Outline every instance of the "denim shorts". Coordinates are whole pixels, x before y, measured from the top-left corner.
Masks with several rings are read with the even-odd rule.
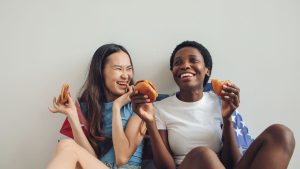
[[[103,163],[108,167],[110,168],[108,169],[141,169],[141,166],[138,166],[126,164],[118,167],[118,166],[115,165],[115,163]]]

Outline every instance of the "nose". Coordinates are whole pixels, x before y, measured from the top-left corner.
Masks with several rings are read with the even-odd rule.
[[[129,71],[125,69],[123,69],[121,74],[121,78],[125,80],[131,79],[130,78],[131,74],[130,76],[130,71]]]
[[[123,79],[127,79],[128,77],[128,76],[127,72],[123,71],[121,75],[122,80]]]
[[[191,67],[191,66],[189,62],[185,61],[181,66],[180,68],[184,70],[192,68]]]

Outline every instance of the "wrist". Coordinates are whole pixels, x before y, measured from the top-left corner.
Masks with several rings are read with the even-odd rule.
[[[149,131],[154,131],[152,130],[156,128],[156,123],[154,119],[153,121],[150,121],[146,122],[146,126]]]
[[[67,114],[67,118],[69,121],[70,122],[74,120],[80,119],[79,118],[77,112],[78,111],[72,111],[68,113]]]
[[[119,112],[121,108],[122,107],[117,104],[113,103],[112,110],[113,114],[115,112]]]
[[[112,108],[115,109],[121,109],[122,105],[118,102],[114,101],[116,102],[113,102],[113,104]]]
[[[223,122],[224,126],[231,126],[233,124],[232,121],[231,117],[229,118],[223,118]]]
[[[222,115],[223,121],[231,121],[232,117],[231,119],[232,113],[226,111],[222,111]]]

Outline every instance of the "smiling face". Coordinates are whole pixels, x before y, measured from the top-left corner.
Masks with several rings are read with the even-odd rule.
[[[129,57],[125,52],[121,51],[109,55],[106,61],[105,66],[103,72],[106,90],[105,89],[106,100],[108,101],[112,101],[114,100],[125,93],[126,93],[127,90],[130,82],[131,82],[133,75],[133,69]]]
[[[176,52],[173,63],[172,71],[173,77],[178,86],[179,86],[180,90],[187,90],[202,89],[205,76],[205,75],[209,75],[209,69],[205,67],[205,65],[203,57],[200,52],[196,48],[190,47],[184,47],[182,48]]]

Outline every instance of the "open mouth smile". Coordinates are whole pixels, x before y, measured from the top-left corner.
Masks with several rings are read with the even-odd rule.
[[[183,72],[185,73],[181,73],[177,76],[181,79],[187,79],[191,77],[194,77],[195,75],[195,73],[187,72]]]
[[[125,88],[125,90],[128,86],[128,82],[126,81],[118,81],[116,82],[121,88]]]

